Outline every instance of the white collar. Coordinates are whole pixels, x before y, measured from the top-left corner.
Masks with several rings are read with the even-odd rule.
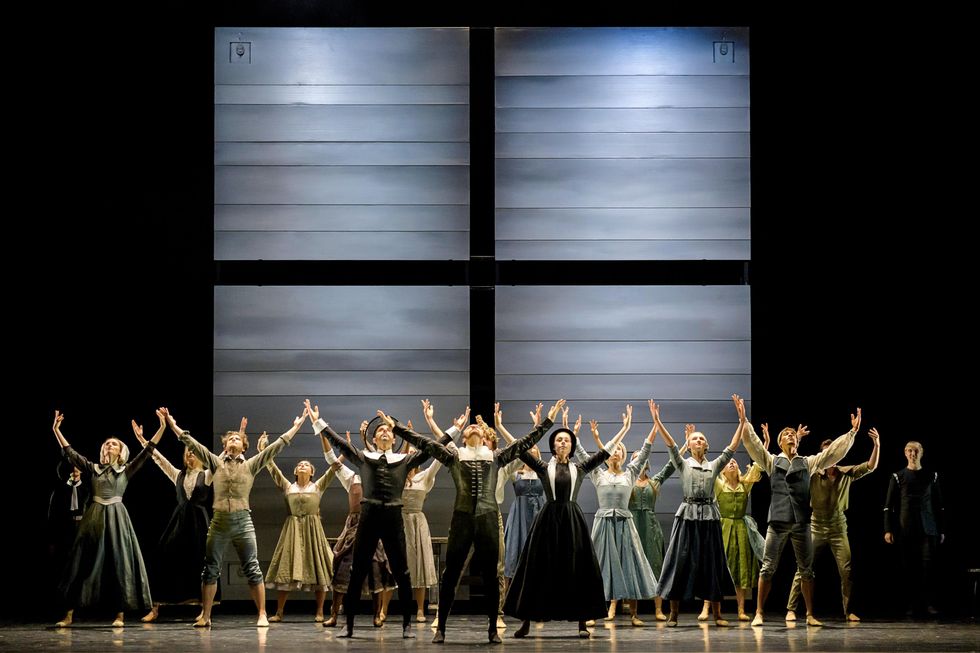
[[[555,482],[557,462],[556,458],[552,457],[548,464],[548,479],[552,492],[553,499],[555,495]],[[575,486],[577,478],[578,467],[573,461],[569,460],[568,463],[568,469],[570,474],[571,484],[571,493],[570,500],[575,501]]]
[[[222,461],[229,462],[235,460],[245,462],[245,457],[243,452],[236,456],[232,456],[226,452],[222,452]]]
[[[389,463],[399,462],[405,458],[408,454],[394,453],[391,449],[383,451],[363,451],[363,455],[367,458],[374,460],[379,460],[382,454],[385,455],[386,459]]]
[[[464,461],[477,460],[485,461],[489,460],[493,460],[493,453],[489,448],[482,444],[475,447],[470,447],[466,445],[458,447],[459,455],[459,459]]]

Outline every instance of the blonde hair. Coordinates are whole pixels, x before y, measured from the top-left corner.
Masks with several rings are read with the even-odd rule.
[[[906,443],[905,448],[914,447],[918,449],[920,456],[924,454],[924,447],[920,442],[916,441],[910,441]]]
[[[110,464],[106,454],[106,445],[111,441],[115,441],[119,443],[120,447],[120,452],[116,460],[116,464],[124,464],[127,462],[129,455],[129,450],[127,445],[118,438],[112,437],[108,437],[103,443],[100,448],[100,457],[99,455],[100,464]]]

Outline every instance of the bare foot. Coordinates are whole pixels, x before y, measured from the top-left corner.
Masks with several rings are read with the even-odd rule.
[[[150,623],[156,621],[158,617],[158,610],[155,606],[151,611],[141,618],[141,621],[145,623]]]
[[[697,618],[698,621],[707,621],[709,618],[709,609],[707,605],[705,605],[700,613]]]
[[[496,628],[501,629],[506,629],[507,627],[506,623],[505,622],[501,616],[498,616],[497,619],[496,624]]]
[[[738,620],[741,621],[749,621],[752,619],[744,612],[742,612],[738,614]]]
[[[664,613],[660,612],[656,612],[655,615],[655,619],[658,621],[666,621],[667,617]]]
[[[666,625],[669,627],[677,627],[677,619],[678,617],[676,613],[671,612],[667,618]]]
[[[282,615],[281,615],[277,613],[272,616],[268,618],[268,622],[271,623],[278,623],[282,621]]]
[[[73,619],[73,610],[68,610],[64,618],[60,621],[55,624],[55,626],[60,628],[67,627],[71,626]]]
[[[258,618],[256,623],[256,627],[268,627],[270,622],[267,617],[266,613],[263,612],[258,615]]]
[[[846,620],[849,622],[859,622],[861,621],[859,617],[853,613],[850,613],[846,615]]]
[[[416,616],[415,621],[419,623],[423,623],[426,622],[426,618],[423,612],[417,612]]]
[[[324,615],[321,613],[317,613],[319,614],[316,614],[314,619],[316,623],[322,623],[324,620]]]
[[[794,610],[788,610],[785,617],[785,621],[797,621],[797,617]]]
[[[112,623],[112,627],[124,627],[124,613],[121,612],[117,614],[115,619]]]
[[[808,614],[806,618],[806,622],[808,626],[822,626],[823,623],[816,619],[812,614]]]
[[[762,613],[757,612],[751,623],[751,626],[761,626],[764,622],[764,618]]]
[[[631,615],[631,624],[634,626],[643,626],[645,625],[643,621],[638,618],[637,615],[633,614],[635,615]]]
[[[194,622],[193,626],[197,628],[199,627],[203,628],[204,627],[211,627],[211,622],[210,618],[206,619],[202,615]]]
[[[720,617],[716,617],[715,621],[715,625],[719,627],[725,627],[729,626],[729,622],[726,620]]]

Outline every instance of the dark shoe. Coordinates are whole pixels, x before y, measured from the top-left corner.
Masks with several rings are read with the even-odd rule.
[[[926,611],[929,616],[938,616],[939,614],[939,610],[933,606],[929,604],[926,608]]]
[[[514,638],[523,638],[529,633],[530,625],[530,621],[526,619],[522,624],[518,630],[514,632]]]
[[[590,638],[591,634],[586,625],[584,621],[580,621],[578,624],[578,636],[581,638]]]
[[[437,629],[434,634],[432,641],[432,643],[436,643],[440,644],[445,642],[445,634],[443,630]]]

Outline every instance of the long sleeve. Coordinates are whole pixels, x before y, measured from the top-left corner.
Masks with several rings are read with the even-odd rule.
[[[732,459],[734,452],[730,449],[727,446],[719,456],[711,462],[711,470],[713,477],[717,478],[720,475],[721,471],[728,463]]]
[[[332,466],[329,466],[325,473],[316,481],[316,486],[321,495],[337,475]]]
[[[743,485],[746,493],[750,492],[752,487],[761,480],[763,471],[761,466],[754,462],[753,463],[749,470],[740,476],[740,481]]]
[[[365,463],[363,454],[349,443],[345,438],[341,438],[327,423],[320,419],[315,422],[314,426],[318,434],[322,431],[326,432],[327,437],[333,445],[342,451],[345,458],[345,461],[358,468]]]
[[[580,467],[585,473],[589,473],[597,468],[608,459],[610,454],[603,449],[599,449],[596,453],[591,455],[587,461],[583,463],[579,463]]]
[[[220,463],[218,456],[213,453],[192,437],[188,431],[183,431],[178,437],[181,442],[190,449],[198,459],[202,461],[206,469],[214,471],[219,467]]]
[[[341,464],[339,468],[335,473],[344,488],[349,493],[355,473],[345,465]],[[338,458],[334,452],[332,450],[324,452],[324,457],[327,463],[331,466],[331,470],[333,469],[333,465],[338,462]]]
[[[944,535],[944,507],[942,494],[938,478],[938,473],[936,473],[931,487],[931,491],[932,495],[931,500],[933,511],[937,529],[940,535]]]
[[[538,458],[533,457],[529,452],[524,452],[520,454],[519,459],[538,474],[542,479],[546,478],[548,467],[547,463]]]
[[[154,462],[169,479],[176,485],[177,479],[179,475],[179,470],[169,462],[163,454],[159,450],[154,450],[152,456]]]
[[[844,457],[853,445],[856,434],[856,431],[852,429],[837,438],[824,450],[817,454],[805,458],[809,471],[811,475],[834,465]]]
[[[433,489],[438,471],[440,470],[443,465],[438,459],[434,459],[432,463],[424,471],[424,476],[422,480],[423,488],[427,494]]]
[[[773,471],[773,464],[774,456],[765,447],[763,443],[755,432],[754,428],[750,422],[746,422],[743,434],[742,441],[746,450],[753,461],[761,467],[766,473],[771,475]]]
[[[504,466],[499,472],[497,478],[497,484],[495,490],[495,497],[498,504],[503,503],[506,484],[512,479],[516,471],[524,462],[518,458]]]
[[[285,477],[280,469],[273,460],[266,467],[272,477],[274,483],[281,491],[285,492],[289,490],[291,483]]]
[[[257,475],[261,469],[270,463],[286,446],[290,444],[294,434],[286,434],[282,435],[255,456],[247,460],[245,464],[247,468],[253,476]]]
[[[149,441],[146,446],[139,451],[135,457],[126,464],[125,471],[127,478],[132,478],[152,455],[155,450],[155,442]]]
[[[635,482],[641,471],[645,466],[651,453],[652,444],[646,441],[645,440],[638,456],[625,467],[626,471],[630,474],[631,484]]]
[[[459,459],[444,445],[438,442],[425,437],[407,428],[396,422],[395,426],[393,430],[394,434],[403,438],[422,452],[425,452],[426,456],[430,456],[446,465],[452,465]]]
[[[868,461],[854,466],[839,466],[838,468],[841,473],[849,476],[854,480],[859,479],[873,472],[875,470],[871,470]]]
[[[676,466],[671,458],[668,460],[656,475],[652,477],[651,482],[655,483],[658,488],[661,486],[666,479],[673,475],[676,470]]]
[[[676,469],[684,471],[685,464],[679,453],[676,443],[674,446],[668,447],[668,453],[670,460]]]
[[[498,466],[503,466],[518,458],[520,454],[529,451],[543,436],[552,427],[553,423],[550,419],[546,418],[543,421],[523,437],[510,444],[503,449],[498,451],[495,457],[497,461]]]
[[[898,518],[899,507],[901,496],[901,489],[898,480],[897,474],[892,474],[890,479],[885,501],[884,512],[884,533],[890,533],[897,534],[899,525]]]
[[[589,454],[579,441],[577,440],[574,455],[579,464],[584,467],[587,463],[589,458]],[[601,469],[596,468],[587,473],[594,484],[598,484],[601,472]]]
[[[88,473],[94,473],[94,465],[89,460],[69,446],[62,449],[62,454],[67,461],[72,465]]]

